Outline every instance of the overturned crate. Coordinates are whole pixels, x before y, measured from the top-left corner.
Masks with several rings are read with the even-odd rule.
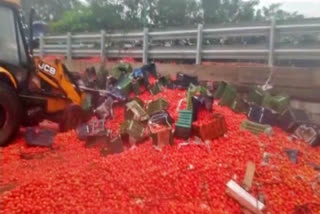
[[[161,98],[158,99],[153,101],[152,101],[146,104],[146,111],[150,116],[154,114],[158,113],[164,110],[167,110],[169,106],[169,104],[165,99]]]
[[[278,122],[279,126],[285,131],[293,133],[300,125],[305,124],[310,124],[310,119],[306,112],[305,111],[291,108],[288,108],[286,111],[282,112],[282,113],[279,117]]]
[[[255,87],[251,89],[248,96],[248,102],[252,104],[261,105],[262,105],[265,95],[266,97],[266,92],[262,90],[263,89],[259,87]]]
[[[279,113],[281,113],[287,109],[289,105],[290,101],[290,100],[289,96],[285,95],[279,95],[273,96],[269,94],[266,94],[264,97],[262,104],[263,107],[271,109]]]
[[[192,110],[180,110],[179,113],[179,115],[177,123],[175,125],[175,136],[179,138],[186,139],[190,138],[192,125],[193,118],[193,114]]]
[[[137,101],[134,100],[126,104],[125,120],[126,119],[132,119],[140,121],[144,121],[149,119],[149,116]]]
[[[171,124],[167,121],[167,123],[166,124],[162,124],[154,123],[151,121],[149,121],[148,126],[149,126],[150,134],[151,137],[154,145],[161,149],[163,147],[167,145],[173,145],[173,141],[174,133],[173,133]]]
[[[100,152],[101,156],[105,156],[113,154],[122,153],[124,150],[124,146],[120,136],[117,136],[107,143],[107,145],[100,150]]]
[[[133,70],[131,65],[127,63],[121,63],[117,65],[112,69],[112,75],[116,80],[117,78],[117,80],[121,78],[121,76],[126,75],[132,72]]]
[[[309,144],[311,146],[319,146],[320,144],[320,127],[316,125],[310,124],[312,125],[306,124],[302,124],[304,125],[301,125],[295,130],[294,135],[298,138],[303,140]]]
[[[135,95],[139,95],[141,93],[140,88],[140,84],[139,80],[133,79],[132,79],[131,83],[133,91],[135,94]]]
[[[230,107],[234,112],[239,113],[247,113],[249,109],[249,107],[248,103],[246,103],[243,99],[243,98],[238,95],[237,95],[232,104]]]
[[[250,105],[247,116],[250,121],[262,124],[275,125],[277,124],[279,115],[278,113],[266,108],[253,104],[251,105]]]
[[[158,82],[152,85],[150,85],[149,90],[149,92],[153,95],[159,94],[161,91],[161,86]]]
[[[132,78],[131,80],[130,76],[126,76],[120,80],[119,83],[118,83],[116,88],[120,91],[122,95],[127,96],[125,97],[129,96],[130,93],[132,88],[132,82],[131,84]]]
[[[220,99],[222,96],[224,92],[227,85],[227,83],[223,81],[219,83],[218,87],[215,91],[214,96],[215,99]]]
[[[271,135],[273,135],[273,130],[271,126],[269,125],[264,125],[257,123],[252,122],[247,120],[244,120],[241,125],[240,128],[243,130],[248,130],[252,133],[256,135],[263,133],[270,136]]]
[[[120,132],[123,136],[123,134],[127,134],[138,142],[138,141],[142,141],[146,136],[145,135],[145,125],[137,121],[133,120],[127,120],[129,121],[124,121],[120,126]]]
[[[236,88],[229,84],[228,84],[225,89],[223,94],[220,100],[220,103],[218,103],[222,106],[226,106],[231,107],[234,102],[234,100],[235,100],[237,96],[237,92]]]

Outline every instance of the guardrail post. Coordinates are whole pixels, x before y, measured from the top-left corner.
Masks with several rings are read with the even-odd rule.
[[[148,28],[144,28],[143,46],[143,64],[147,64],[148,62],[148,40],[149,42],[148,35],[149,31]]]
[[[68,32],[67,35],[67,43],[66,41],[67,47],[67,58],[68,60],[72,60],[72,36],[70,32]]]
[[[197,38],[197,42],[196,63],[197,65],[201,64],[201,55],[202,51],[203,35],[203,26],[204,25],[200,24],[198,26]]]
[[[44,38],[43,34],[41,34],[39,40],[39,53],[40,57],[43,57],[44,55]]]
[[[269,67],[273,67],[274,65],[274,52],[275,40],[275,36],[276,22],[274,18],[271,21],[270,33],[269,38],[269,50],[268,65]]]
[[[105,62],[105,43],[106,39],[105,38],[106,34],[105,30],[101,30],[101,39],[100,43],[101,47],[101,53],[100,51],[101,61],[104,62]]]

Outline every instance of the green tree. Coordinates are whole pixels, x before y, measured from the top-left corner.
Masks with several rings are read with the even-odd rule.
[[[254,7],[258,5],[260,1],[256,0],[243,1],[241,0],[202,0],[202,6],[204,14],[204,22],[208,24],[234,23],[245,21],[250,21],[254,19],[255,15],[255,11]]]
[[[193,0],[157,0],[153,6],[153,8],[150,12],[151,25],[157,28],[177,26],[193,25],[202,21],[201,5],[197,1]]]
[[[90,6],[91,7],[85,6],[80,6],[71,10],[66,12],[59,21],[51,23],[51,27],[52,31],[60,32],[64,32],[68,31],[70,32],[97,31],[103,29],[109,30],[114,29],[119,29],[123,28],[123,21],[120,14],[123,8],[119,5],[112,5],[110,4],[102,6],[102,7],[95,3]]]
[[[292,13],[285,11],[281,9],[282,4],[272,4],[268,7],[264,7],[261,9],[257,10],[256,15],[256,20],[270,20],[274,18],[276,20],[296,20],[303,19],[304,17],[303,15],[299,14],[296,12],[292,12]]]
[[[22,9],[24,10],[27,15],[32,7],[36,10],[37,17],[38,16],[41,20],[46,21],[50,21],[59,19],[64,13],[65,11],[73,9],[81,4],[79,0],[21,0]]]

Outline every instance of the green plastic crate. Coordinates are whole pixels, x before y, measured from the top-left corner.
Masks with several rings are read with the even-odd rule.
[[[132,100],[132,101],[136,101],[143,109],[144,107],[144,101],[138,97],[134,97]]]
[[[134,100],[126,104],[126,106],[127,110],[132,112],[133,116],[133,117],[135,120],[144,121],[149,119],[149,116],[145,111],[140,105],[137,101]],[[127,118],[125,119],[129,119],[131,118]]]
[[[279,113],[281,113],[286,110],[289,105],[290,101],[290,100],[289,96],[285,95],[280,95],[272,96],[268,94],[264,97],[262,104],[263,107],[271,109]]]
[[[124,96],[128,96],[129,95],[132,88],[131,79],[129,76],[127,76],[118,83],[117,88],[118,89],[121,91]]]
[[[170,75],[166,75],[161,77],[160,76],[159,80],[158,80],[160,85],[163,86],[168,86],[172,81],[171,80],[171,76]]]
[[[145,137],[144,132],[145,134],[145,126],[141,123],[137,121],[133,120],[130,120],[127,129],[127,134],[129,134],[129,136],[133,137],[136,141],[140,141],[144,139]]]
[[[267,93],[262,90],[262,89],[258,87],[255,87],[251,89],[248,96],[248,102],[251,103],[261,106],[265,96],[266,96]]]
[[[219,104],[223,106],[227,106],[231,107],[233,103],[236,98],[237,94],[237,90],[232,86],[228,84],[225,88],[224,92],[220,100],[220,103]]]
[[[221,98],[224,92],[227,85],[227,83],[222,81],[222,82],[219,83],[218,87],[215,92],[214,94],[214,98],[219,99]]]
[[[186,139],[188,139],[191,135],[192,126],[193,118],[193,112],[190,110],[180,110],[179,113],[179,115],[177,123],[175,125],[175,136],[179,138]]]
[[[165,99],[161,98],[156,100],[155,100],[148,103],[147,102],[146,109],[147,113],[150,115],[152,115],[167,109],[169,106],[169,104]]]
[[[118,79],[123,75],[132,73],[133,70],[131,65],[127,63],[121,63],[117,65],[112,69],[112,76],[116,79]]]
[[[241,98],[243,97],[237,96],[234,100],[231,106],[230,107],[234,112],[241,113],[247,113],[249,108],[248,104]]]
[[[266,135],[271,135],[273,134],[273,130],[271,126],[269,125],[264,125],[257,123],[252,122],[247,120],[244,120],[241,125],[240,128],[245,130],[249,130],[251,132],[256,135],[263,133],[268,134]]]
[[[178,122],[177,120],[176,126],[182,127],[191,128],[193,120],[193,114],[192,110],[180,110],[179,113]]]

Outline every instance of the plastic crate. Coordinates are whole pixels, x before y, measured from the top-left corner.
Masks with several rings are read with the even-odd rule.
[[[258,123],[263,124],[276,125],[278,122],[279,113],[273,112],[269,109],[256,105],[252,104],[249,108],[248,115],[247,115],[249,120]]]
[[[248,98],[248,102],[252,104],[260,105],[261,107],[264,98],[266,94],[267,93],[262,90],[262,89],[258,87],[254,87],[249,93]]]
[[[160,112],[154,114],[150,117],[149,122],[159,124],[165,125],[168,124],[172,125],[174,121],[167,111],[164,110]]]
[[[244,120],[241,125],[240,128],[246,130],[248,130],[252,133],[256,135],[263,133],[268,135],[272,135],[273,134],[273,130],[271,126],[269,125],[264,125],[257,123],[252,122],[247,120]]]
[[[201,86],[196,86],[192,84],[191,83],[189,89],[188,87],[187,96],[187,109],[191,110],[192,108],[192,97],[196,95],[198,95],[207,98],[212,98],[213,100],[213,96],[205,87]],[[204,105],[204,102],[203,103]]]
[[[180,110],[179,113],[179,115],[177,123],[175,125],[175,136],[179,138],[186,139],[190,138],[191,132],[192,123],[193,119],[193,112],[190,110]]]
[[[227,134],[227,125],[225,119],[225,117],[221,114],[216,113],[212,115],[214,116],[213,117],[217,120],[219,125],[218,127],[219,129],[218,128],[218,133],[221,133],[217,136],[223,136],[226,132]]]
[[[176,76],[176,83],[184,88],[188,88],[190,85],[191,84],[196,85],[200,84],[198,82],[198,77],[196,76],[188,75],[181,72],[178,72]]]
[[[124,150],[124,146],[120,136],[118,136],[116,137],[107,143],[107,146],[101,149],[100,152],[101,156],[105,156],[113,154],[122,153]]]
[[[194,123],[193,127],[193,131],[195,135],[202,139],[203,141],[208,140],[212,140],[218,138],[222,136],[226,133],[226,127],[221,127],[226,125],[224,124],[226,123],[221,123],[221,118],[218,118],[212,117],[212,119],[207,122],[207,123],[199,125],[195,123]]]
[[[166,75],[161,77],[158,79],[160,85],[166,87],[172,83],[171,78],[171,76],[170,75]]]
[[[281,113],[287,109],[289,105],[290,100],[289,96],[284,95],[280,95],[272,96],[270,94],[266,94],[264,97],[262,104],[263,107],[269,108],[279,113]]]
[[[249,109],[249,105],[239,96],[237,96],[234,100],[231,106],[230,107],[234,112],[241,113],[247,113]]]
[[[140,121],[144,121],[149,119],[149,116],[145,111],[140,105],[137,101],[134,100],[126,104],[126,108],[127,108],[126,112],[130,110],[133,115],[133,119],[136,120]],[[127,115],[129,114],[128,112]]]
[[[165,99],[161,98],[156,100],[155,100],[148,103],[147,103],[146,107],[146,111],[150,116],[157,113],[162,112],[164,110],[168,109],[169,105],[169,104]]]
[[[128,76],[124,77],[122,80],[118,81],[120,82],[118,83],[116,88],[120,91],[121,91],[122,95],[127,96],[129,95],[132,88],[131,80],[133,80]]]
[[[167,123],[166,124],[162,124],[154,123],[151,121],[149,121],[148,125],[151,134],[150,135],[152,139],[153,143],[153,144],[160,148],[161,148],[167,145],[173,145],[173,139],[174,133],[173,133],[171,124],[167,121],[166,121]]]
[[[132,72],[133,70],[131,65],[126,63],[122,63],[117,65],[112,69],[112,76],[116,79],[122,78],[121,77],[122,75],[126,75]]]
[[[141,123],[137,121],[133,120],[129,121],[126,128],[126,132],[129,136],[133,137],[136,141],[140,141],[144,139],[145,137],[145,126]]]
[[[220,103],[218,103],[222,106],[226,106],[231,107],[233,103],[236,98],[237,94],[237,90],[232,86],[228,84],[225,88],[224,92],[220,100]]]
[[[131,120],[126,120],[120,124],[119,133],[122,135],[127,134],[127,130],[129,126]]]
[[[294,135],[300,139],[304,140],[306,142],[311,146],[319,146],[320,144],[320,127],[316,125],[310,124],[304,124],[302,125],[301,125],[295,130]]]
[[[138,80],[133,79],[131,82],[132,86],[132,88],[135,94],[138,95],[141,93],[140,88],[140,84]]]
[[[107,131],[106,127],[105,126],[105,120],[95,120],[97,121],[92,121],[88,123],[82,125],[78,127],[77,126],[76,132],[80,140],[84,140],[91,136],[104,136]]]
[[[143,108],[144,108],[144,104],[145,105],[143,100],[138,97],[134,97],[134,99],[133,97],[131,101],[135,101]]]
[[[289,108],[287,110],[282,113],[279,117],[278,121],[279,127],[283,129],[283,130],[291,133],[295,131],[300,125],[305,124],[310,124],[310,120],[309,117],[305,111]]]
[[[159,94],[161,91],[161,87],[159,83],[156,83],[152,85],[149,87],[149,92],[153,95]]]
[[[227,83],[222,81],[222,82],[219,83],[218,87],[215,92],[214,94],[214,98],[219,99],[221,98],[224,92],[227,85]]]

